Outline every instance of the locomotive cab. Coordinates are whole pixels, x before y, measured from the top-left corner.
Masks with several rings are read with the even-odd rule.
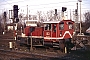
[[[58,45],[59,45],[59,42],[63,40],[64,41],[68,39],[71,39],[73,34],[74,29],[73,28],[74,23],[73,25],[74,22],[70,20],[64,20],[60,21],[50,21],[44,22],[44,44],[49,45],[53,45],[51,46]]]
[[[56,21],[50,21],[48,22],[44,22],[44,41],[50,42],[55,41],[54,37],[55,39],[57,37],[58,25],[59,21],[54,22]]]

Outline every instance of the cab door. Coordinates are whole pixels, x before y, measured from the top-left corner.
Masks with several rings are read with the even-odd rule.
[[[52,38],[56,38],[57,36],[57,31],[56,24],[52,24]]]
[[[50,40],[51,34],[51,24],[44,24],[44,36],[46,40]]]

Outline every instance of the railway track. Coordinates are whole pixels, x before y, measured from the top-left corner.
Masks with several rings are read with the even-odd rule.
[[[2,60],[77,60],[78,55],[73,55],[75,54],[71,55],[73,54],[62,54],[59,49],[49,48],[43,48],[39,47],[41,48],[33,47],[35,48],[31,53],[30,50],[29,52],[30,46],[28,50],[26,47],[22,47],[21,45],[21,47],[17,46],[17,48],[20,48],[18,50],[14,50],[14,49],[11,51],[10,52],[9,46],[9,42],[15,42],[14,38],[9,35],[8,36],[6,35],[1,35],[0,38],[1,36],[0,41],[0,59]],[[84,37],[90,40],[90,37],[86,36]],[[75,57],[77,58],[72,58]],[[2,56],[2,59],[1,58]]]
[[[49,53],[49,56],[47,52],[47,54],[43,53],[45,54],[39,54],[35,52],[25,52],[21,51],[23,52],[19,51],[13,51],[0,49],[0,55],[2,55],[12,58],[19,58],[17,59],[26,58],[30,58],[42,60],[50,60],[52,58],[60,58],[60,56],[57,56],[51,54],[53,53]]]
[[[22,46],[20,47],[17,46],[18,50],[17,51],[13,49],[11,50],[13,51],[10,51],[9,46],[9,42],[13,42],[14,44],[15,41],[13,37],[10,37],[12,36],[8,34],[6,35],[0,35],[1,39],[0,37],[0,55],[2,56],[6,56],[8,59],[9,60],[8,56],[9,57],[14,59],[15,58],[20,59],[24,58],[28,58],[32,59],[30,58],[36,59],[40,59],[38,60],[42,59],[47,60],[53,58],[59,58],[60,56],[56,53],[54,52],[56,51],[52,52],[51,52],[49,49],[47,53],[45,50],[45,48],[34,48],[37,49],[32,52],[28,51],[30,50],[25,47],[23,48]],[[4,59],[4,58],[3,57],[3,59]]]

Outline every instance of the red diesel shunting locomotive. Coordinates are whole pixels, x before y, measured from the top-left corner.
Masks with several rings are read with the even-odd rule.
[[[34,20],[32,21],[34,24],[31,23],[32,25],[26,26],[25,30],[24,28],[24,32],[25,36],[22,38],[29,38],[25,40],[26,39],[22,39],[26,42],[23,42],[28,45],[29,44],[30,46],[30,42],[32,39],[32,45],[34,46],[38,45],[36,46],[44,46],[48,45],[46,46],[58,47],[62,50],[66,47],[68,47],[69,48],[71,44],[72,46],[71,40],[73,35],[74,29],[74,21],[70,20],[63,20],[53,21],[49,21],[43,22],[43,26],[36,26],[38,25],[32,26],[33,25],[37,22],[35,22]],[[63,8],[64,11],[63,12],[67,9],[65,8]],[[57,15],[56,13],[55,15]]]
[[[51,21],[43,22],[44,27],[43,25],[43,27],[33,26],[28,26],[24,29],[25,37],[25,38],[32,37],[32,42],[33,40],[32,44],[33,42],[33,46],[37,46],[35,45],[42,46],[40,45],[45,46],[46,45],[56,47],[60,47],[61,49],[65,47],[67,44],[68,43],[70,43],[69,46],[71,43],[71,40],[73,35],[74,29],[74,22],[71,20],[63,20],[61,21]],[[27,40],[27,43],[30,44],[30,41]]]

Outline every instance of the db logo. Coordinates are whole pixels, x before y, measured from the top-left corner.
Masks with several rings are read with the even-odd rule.
[[[46,35],[50,35],[50,32],[47,32]]]

